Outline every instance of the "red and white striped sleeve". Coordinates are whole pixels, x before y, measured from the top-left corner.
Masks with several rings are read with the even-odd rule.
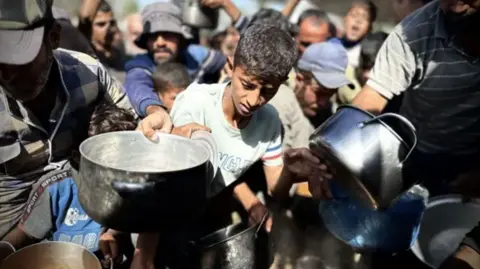
[[[265,153],[262,158],[263,164],[267,166],[278,166],[283,164],[282,147],[282,143],[281,136],[280,134],[275,137],[275,138],[269,145]]]

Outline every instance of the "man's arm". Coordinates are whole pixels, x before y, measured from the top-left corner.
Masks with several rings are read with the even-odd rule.
[[[79,12],[79,19],[78,30],[90,41],[92,29],[92,23],[94,19],[101,1],[99,0],[83,0],[80,7]]]
[[[383,111],[387,104],[394,96],[399,95],[411,87],[414,82],[417,72],[417,57],[405,40],[402,33],[402,28],[400,27],[391,33],[383,45],[378,54],[373,68],[371,73],[371,77],[367,84],[357,96],[353,100],[353,105],[376,114],[380,114]]]
[[[282,14],[287,17],[290,17],[294,11],[300,1],[301,0],[288,0],[288,1],[282,10]]]
[[[127,71],[125,82],[125,90],[132,105],[135,110],[140,117],[145,117],[161,107],[162,103],[158,96],[154,91],[154,87],[151,75],[148,71],[142,68],[134,68]]]

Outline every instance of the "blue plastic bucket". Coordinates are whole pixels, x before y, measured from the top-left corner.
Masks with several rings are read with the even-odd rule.
[[[376,211],[364,206],[358,201],[350,198],[346,192],[342,190],[332,181],[330,185],[334,200],[321,202],[319,208],[319,212],[327,229],[336,237],[343,241],[355,249],[367,251],[389,253],[395,253],[407,250],[413,245],[418,235],[421,222],[428,198],[428,191],[423,187],[416,185],[403,195],[389,208],[381,211]]]

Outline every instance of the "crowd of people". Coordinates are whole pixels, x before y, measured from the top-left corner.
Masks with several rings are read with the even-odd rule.
[[[121,264],[126,258],[131,269],[192,268],[191,262],[167,246],[169,239],[161,234],[139,234],[133,248],[123,244],[131,235],[104,227],[91,219],[81,207],[74,178],[79,165],[79,144],[87,138],[103,133],[137,129],[153,140],[157,130],[187,137],[196,131],[211,131],[219,150],[219,171],[210,188],[212,203],[194,233],[204,235],[232,224],[231,212],[237,212],[243,221],[255,225],[274,207],[284,214],[293,211],[292,222],[299,227],[315,226],[319,220],[314,217],[319,199],[331,199],[328,181],[335,177],[331,169],[308,149],[309,136],[340,106],[350,104],[375,114],[391,111],[402,114],[416,126],[419,144],[411,156],[409,180],[423,183],[433,195],[450,193],[461,180],[462,189],[470,194],[480,196],[480,185],[474,180],[479,174],[475,165],[480,153],[480,123],[475,113],[480,107],[480,31],[480,2],[476,0],[392,0],[398,23],[391,33],[373,31],[377,16],[377,6],[370,0],[353,0],[341,24],[322,9],[310,9],[303,12],[295,25],[289,19],[300,0],[288,0],[283,10],[261,9],[250,18],[242,14],[231,0],[200,0],[205,7],[222,9],[231,17],[232,25],[210,37],[208,44],[200,44],[199,29],[182,21],[182,9],[172,3],[154,3],[127,18],[127,33],[121,33],[111,6],[105,0],[83,0],[79,13],[79,24],[74,26],[67,12],[54,6],[53,0],[0,1],[0,237],[18,249],[45,239],[77,243],[96,253],[103,261]],[[480,226],[467,235],[457,253],[444,263],[444,268],[480,268]],[[276,222],[270,213],[264,229],[270,231]],[[316,240],[313,235],[302,240]]]

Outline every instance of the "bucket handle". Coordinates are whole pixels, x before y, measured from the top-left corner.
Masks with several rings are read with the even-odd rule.
[[[404,163],[410,156],[413,152],[418,142],[417,136],[416,134],[416,130],[412,123],[409,120],[402,116],[394,113],[385,113],[371,119],[361,122],[358,126],[359,128],[363,128],[369,124],[380,120],[384,118],[394,118],[398,120],[408,127],[412,135],[413,139],[413,144],[410,149],[408,153],[405,157],[400,163]]]
[[[269,212],[266,212],[262,218],[262,219],[255,232],[255,238],[256,238],[259,232],[262,228],[266,222],[270,214]]]

